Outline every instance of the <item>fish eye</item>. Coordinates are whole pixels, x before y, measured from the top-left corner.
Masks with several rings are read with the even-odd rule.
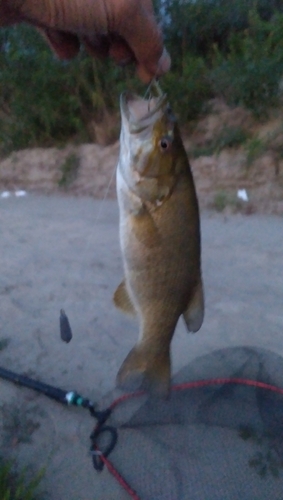
[[[159,146],[161,150],[161,151],[165,151],[168,150],[171,144],[171,140],[169,138],[165,137],[163,137],[159,142]]]

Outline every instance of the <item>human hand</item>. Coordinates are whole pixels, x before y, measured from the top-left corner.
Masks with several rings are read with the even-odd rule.
[[[70,59],[78,54],[82,42],[93,56],[112,56],[117,63],[123,65],[135,60],[138,75],[142,81],[148,82],[155,76],[160,76],[170,69],[170,58],[166,50],[163,46],[162,35],[155,20],[151,0],[0,0],[0,27],[21,22],[26,22],[35,26],[42,32],[49,43],[58,56],[63,59]]]

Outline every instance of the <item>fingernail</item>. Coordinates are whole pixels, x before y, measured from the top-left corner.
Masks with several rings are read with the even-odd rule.
[[[169,54],[165,48],[164,48],[161,56],[157,64],[157,68],[156,75],[159,76],[169,71],[171,66],[171,59]]]

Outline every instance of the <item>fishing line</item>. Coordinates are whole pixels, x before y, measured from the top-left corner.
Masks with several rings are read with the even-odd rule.
[[[148,95],[148,112],[150,112],[150,103],[153,96],[152,95],[151,90],[153,86],[156,88],[158,88],[158,94],[160,91],[160,95],[162,95],[162,92],[159,85],[157,75],[159,70],[160,64],[160,60],[157,65],[156,71],[145,92],[143,98],[145,101]]]
[[[99,205],[96,217],[94,221],[94,229],[96,228],[99,218],[102,212],[102,209],[104,205],[106,199],[109,193],[110,188],[113,180],[116,169],[116,165],[115,167],[112,171],[112,173],[110,179],[108,183],[102,199]]]
[[[103,207],[104,207],[107,196],[108,196],[111,185],[116,171],[116,164],[112,171],[110,179],[106,187],[102,200],[100,201],[94,222],[93,230],[94,232],[97,228],[99,219],[100,219],[102,212]],[[88,242],[83,253],[83,256],[86,256],[91,246],[91,243],[89,239]],[[82,264],[82,271],[84,267]]]
[[[162,92],[161,90],[158,82],[156,78],[155,76],[151,81],[147,88],[145,93],[143,97],[143,101],[147,99],[148,107],[148,112],[150,112],[150,106],[152,98],[154,98],[154,95],[152,91],[153,87],[157,92],[159,98],[162,94]],[[148,95],[148,99],[147,97]]]

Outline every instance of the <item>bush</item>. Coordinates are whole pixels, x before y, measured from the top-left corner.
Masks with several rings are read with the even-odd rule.
[[[39,472],[32,480],[27,480],[27,475],[26,470],[19,472],[15,467],[13,462],[6,461],[2,458],[0,458],[0,500],[35,500],[39,497],[35,494],[39,485],[43,475],[43,471]]]
[[[208,77],[208,69],[205,62],[202,58],[187,54],[183,61],[183,66],[181,74],[177,77],[176,73],[168,73],[164,78],[162,82],[162,87],[164,91],[168,93],[172,105],[176,113],[182,122],[194,119],[202,110],[205,102],[212,97],[212,92]]]
[[[210,73],[211,84],[215,94],[221,96],[230,104],[242,105],[251,110],[258,116],[264,115],[269,107],[278,105],[280,97],[280,83],[283,73],[283,55],[282,38],[283,20],[283,16],[279,15],[270,22],[260,20],[254,10],[250,15],[250,28],[244,33],[231,35],[229,42],[229,52],[227,56],[221,53],[219,49],[215,49],[215,56],[214,67]]]
[[[247,161],[247,166],[250,167],[254,161],[262,155],[268,148],[265,142],[257,136],[255,136],[248,141],[246,145]]]
[[[89,123],[101,123],[107,111],[117,110],[119,103],[118,96],[124,86],[123,74],[129,83],[129,87],[135,87],[131,72],[122,70],[109,61],[102,62],[87,56],[83,50],[77,58],[69,62],[59,61],[52,53],[35,29],[24,25],[13,27],[0,30],[0,153],[5,154],[14,149],[19,149],[36,145],[48,146],[55,143],[62,143],[78,137],[82,140],[96,140],[89,132]]]
[[[72,153],[67,156],[67,157],[63,163],[60,168],[61,176],[58,182],[58,186],[61,188],[67,188],[75,181],[77,177],[80,164],[80,159],[77,154]]]
[[[165,33],[166,43],[170,50],[174,63],[188,50],[199,56],[206,57],[210,52],[213,44],[217,44],[221,51],[225,51],[228,47],[228,43],[231,33],[237,33],[242,32],[248,28],[250,23],[249,16],[249,12],[254,8],[260,19],[268,21],[271,19],[275,12],[283,12],[283,5],[281,0],[197,0],[193,1],[167,0],[162,0],[158,2],[157,12],[165,11]]]
[[[227,148],[231,148],[239,146],[247,142],[249,138],[249,134],[241,127],[224,127],[212,140],[208,141],[204,145],[197,147],[193,148],[190,153],[191,153],[192,157],[197,158],[201,156],[209,156],[213,154],[219,154],[223,149]]]
[[[214,197],[213,206],[217,212],[223,212],[227,205],[229,201],[229,199],[228,194],[224,191],[220,191],[216,193]]]
[[[75,70],[71,63],[61,63],[51,54],[49,49],[34,29],[25,26],[8,28],[1,33],[0,44],[2,48],[0,56],[0,108],[5,119],[0,128],[1,148],[4,152],[14,149],[18,149],[39,143],[48,145],[55,139],[59,141],[78,133],[82,128],[82,124],[78,117],[79,101],[75,98],[75,94],[71,84],[71,75]]]

